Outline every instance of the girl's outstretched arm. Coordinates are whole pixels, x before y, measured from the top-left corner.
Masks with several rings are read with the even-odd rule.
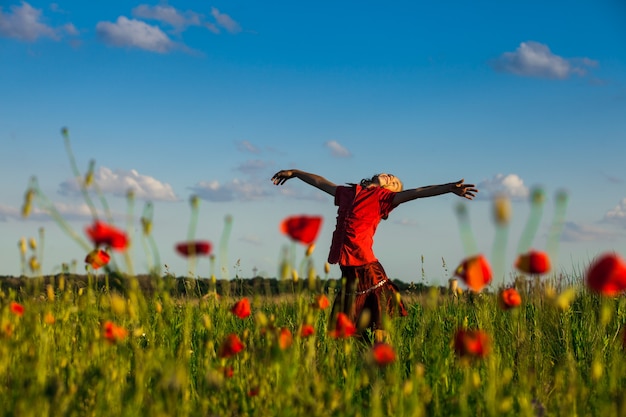
[[[271,180],[276,185],[283,185],[287,180],[295,177],[333,196],[335,195],[337,186],[323,177],[310,173],[294,169],[292,170],[282,170],[273,175]]]
[[[478,191],[474,184],[465,184],[464,179],[458,180],[460,181],[445,184],[425,186],[413,189],[410,189],[396,193],[393,202],[394,205],[398,205],[418,198],[430,197],[449,193],[453,193],[461,197],[471,200],[473,199]]]

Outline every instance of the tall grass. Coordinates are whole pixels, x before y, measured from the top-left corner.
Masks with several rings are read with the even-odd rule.
[[[502,311],[494,295],[469,293],[458,296],[433,292],[408,301],[410,316],[390,321],[389,342],[397,352],[397,360],[384,368],[377,365],[371,357],[372,342],[358,338],[334,339],[327,332],[328,311],[312,308],[313,293],[305,291],[283,298],[252,296],[252,315],[242,320],[229,311],[236,298],[209,295],[204,297],[172,297],[166,289],[146,297],[129,279],[126,294],[99,290],[92,285],[79,289],[60,282],[42,292],[2,290],[0,357],[0,415],[13,416],[67,415],[172,416],[310,415],[315,416],[418,416],[422,415],[465,416],[568,416],[581,415],[620,416],[626,413],[623,395],[626,379],[626,365],[621,339],[626,313],[624,298],[604,299],[579,288],[569,303],[558,303],[556,296],[530,285],[518,310]],[[492,336],[491,352],[485,359],[467,360],[455,355],[452,340],[456,328],[480,327]],[[246,349],[231,358],[219,358],[220,343],[231,333],[239,335]],[[104,337],[103,322],[111,321],[127,330],[128,336],[114,343]],[[283,349],[278,342],[278,329],[285,327],[293,333],[293,344]],[[300,325],[308,322],[315,326],[315,335],[305,338],[299,336]],[[11,310],[9,301],[18,301],[25,309],[21,316]]]

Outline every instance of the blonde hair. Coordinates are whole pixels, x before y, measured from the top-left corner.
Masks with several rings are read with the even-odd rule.
[[[367,187],[371,186],[374,182],[375,178],[382,174],[376,174],[370,178],[366,178],[361,180],[359,185],[363,187]],[[387,175],[392,175],[394,179],[393,182],[394,183],[398,185],[394,191],[398,192],[403,190],[403,184],[401,180],[397,177],[395,175],[389,174]],[[386,188],[388,187],[383,187]]]

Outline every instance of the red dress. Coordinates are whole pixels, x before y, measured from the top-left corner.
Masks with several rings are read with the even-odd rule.
[[[358,185],[338,186],[335,195],[335,203],[338,207],[337,223],[333,236],[328,263],[339,263],[345,281],[340,288],[333,305],[332,318],[339,312],[344,312],[354,323],[359,324],[364,328],[383,329],[382,317],[384,313],[392,316],[398,314],[403,316],[408,315],[397,288],[388,277],[373,252],[374,234],[381,219],[386,218],[395,207],[393,201],[395,193],[380,187],[371,187],[365,188]]]

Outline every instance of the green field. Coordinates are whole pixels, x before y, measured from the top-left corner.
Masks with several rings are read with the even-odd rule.
[[[277,297],[256,293],[217,295],[213,292],[178,292],[174,281],[154,277],[154,290],[145,294],[134,277],[124,278],[123,289],[107,290],[90,279],[78,283],[58,275],[51,283],[33,277],[17,288],[4,285],[0,296],[0,416],[246,416],[608,416],[626,415],[626,365],[622,328],[626,319],[625,299],[604,297],[586,291],[579,277],[571,277],[564,287],[546,285],[547,280],[520,279],[517,283],[523,301],[520,307],[506,311],[499,308],[495,295],[488,293],[444,293],[435,289],[419,294],[404,293],[410,316],[390,321],[389,343],[397,354],[394,362],[382,367],[373,360],[371,341],[356,338],[334,339],[326,332],[329,308],[321,310],[312,306],[317,292],[296,284]],[[462,358],[454,352],[453,337],[458,328],[483,329],[491,338],[490,352],[483,358]],[[231,333],[237,335],[246,347],[232,357],[224,357],[222,344]],[[241,319],[230,310],[243,295],[251,299],[251,316]],[[315,334],[304,338],[299,334],[302,324],[312,324]],[[104,328],[106,321],[122,329],[118,339]],[[292,344],[279,336],[284,327],[292,333]]]

